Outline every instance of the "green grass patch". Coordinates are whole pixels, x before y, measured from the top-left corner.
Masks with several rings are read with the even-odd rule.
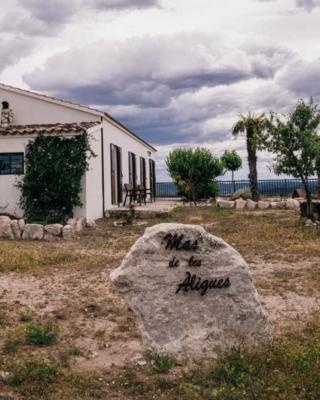
[[[26,334],[26,342],[33,345],[38,346],[48,346],[56,342],[58,335],[58,327],[50,321],[44,324],[34,323],[27,325],[25,330]]]

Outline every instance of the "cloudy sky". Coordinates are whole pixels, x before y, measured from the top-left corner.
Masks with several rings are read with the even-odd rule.
[[[1,4],[0,25],[1,34],[0,57],[0,82],[53,95],[105,110],[158,148],[158,180],[167,180],[164,162],[165,157],[172,148],[183,146],[207,146],[218,156],[226,149],[236,149],[246,159],[244,138],[232,138],[231,128],[240,113],[267,111],[287,112],[299,98],[312,96],[320,103],[320,0],[64,0],[9,0]],[[260,178],[271,177],[267,167],[270,156],[261,153],[259,164]],[[246,166],[238,174],[238,178],[247,178]]]

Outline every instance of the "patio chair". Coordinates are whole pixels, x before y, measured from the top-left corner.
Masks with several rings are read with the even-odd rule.
[[[125,198],[123,204],[124,207],[126,204],[127,198],[129,198],[129,204],[131,205],[133,200],[134,202],[135,200],[135,192],[132,184],[124,184],[125,192]]]

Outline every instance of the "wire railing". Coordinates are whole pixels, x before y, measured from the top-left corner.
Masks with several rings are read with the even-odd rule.
[[[267,180],[258,180],[258,186],[260,194],[264,196],[276,196],[287,197],[292,195],[294,189],[300,188],[304,188],[302,181],[299,179],[271,179]],[[248,180],[237,180],[233,183],[230,179],[229,181],[217,181],[219,188],[219,196],[226,197],[232,195],[233,192],[240,189],[249,189],[250,185]],[[162,198],[172,198],[179,197],[176,185],[172,182],[158,182],[156,185],[156,196]],[[312,194],[317,191],[317,179],[309,179]]]

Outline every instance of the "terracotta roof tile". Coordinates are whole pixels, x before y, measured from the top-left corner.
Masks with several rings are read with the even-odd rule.
[[[23,125],[13,125],[8,127],[4,127],[0,126],[0,136],[19,135],[30,135],[43,133],[44,134],[65,134],[82,133],[95,126],[102,123],[98,121],[93,122],[67,123],[45,124]]]

